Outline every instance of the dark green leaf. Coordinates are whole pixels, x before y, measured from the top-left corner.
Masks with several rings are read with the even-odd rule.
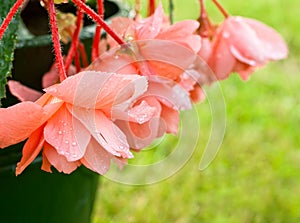
[[[5,86],[7,82],[7,77],[11,75],[12,63],[14,55],[14,50],[16,46],[17,33],[19,25],[18,20],[19,22],[19,16],[16,15],[14,19],[13,19],[5,32],[4,36],[0,42],[0,99],[4,98],[5,96]],[[1,1],[0,6],[0,24],[2,24],[3,20],[3,18],[5,18],[13,4],[14,4],[16,0],[4,0],[6,1]]]

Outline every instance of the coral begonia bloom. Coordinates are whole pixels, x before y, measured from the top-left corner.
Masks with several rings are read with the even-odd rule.
[[[124,120],[118,119],[115,122],[126,135],[129,145],[134,149],[139,150],[151,144],[156,139],[160,137],[165,133],[177,134],[179,122],[179,110],[191,109],[191,103],[187,92],[174,82],[170,80],[159,77],[149,78],[149,86],[144,95],[140,96],[136,102],[132,106],[127,119]],[[136,115],[136,110],[147,110],[143,107],[149,108],[148,107],[152,107],[151,113],[147,112],[143,112],[139,119],[133,121],[129,118]]]
[[[161,3],[152,15],[145,19],[131,20],[133,19],[119,17],[112,19],[111,26],[118,35],[123,37],[124,40],[135,47],[134,54],[134,60],[148,61],[145,67],[143,63],[135,64],[135,68],[139,70],[141,75],[148,76],[154,73],[165,78],[171,79],[176,82],[182,84],[185,80],[184,74],[188,70],[195,74],[192,70],[198,69],[195,73],[201,73],[201,78],[193,76],[194,82],[189,81],[192,86],[189,90],[189,94],[194,102],[200,101],[205,97],[200,86],[210,83],[213,76],[208,66],[201,61],[202,59],[196,56],[201,46],[201,37],[195,33],[199,26],[199,22],[192,20],[185,20],[172,25],[164,19],[164,13]],[[117,46],[111,37],[108,37],[108,43],[110,48],[113,48]],[[120,60],[124,60],[124,55],[123,58],[119,58]],[[198,64],[196,69],[194,65]]]
[[[125,111],[128,104],[146,91],[147,87],[147,82],[145,78],[137,75],[122,75],[111,73],[89,71],[85,71],[68,78],[61,83],[49,87],[45,89],[46,93],[35,102],[22,102],[12,107],[0,109],[1,125],[0,136],[1,142],[0,147],[3,148],[21,141],[28,138],[22,151],[23,155],[21,161],[17,164],[16,175],[20,174],[36,157],[43,148],[43,161],[42,170],[51,171],[50,167],[53,166],[59,171],[66,173],[70,173],[82,164],[96,172],[103,174],[109,169],[110,161],[112,159],[123,162],[128,158],[132,158],[133,156],[129,149],[125,134],[111,121],[111,113],[114,106],[119,107],[113,111],[120,114]]]
[[[199,22],[192,20],[186,20],[178,22],[172,25],[168,22],[164,22],[164,14],[163,9],[161,3],[155,11],[153,15],[145,19],[140,19],[135,21],[128,18],[119,17],[112,19],[111,27],[128,43],[134,42],[138,42],[144,40],[161,40],[170,41],[179,45],[187,48],[191,50],[196,53],[200,50],[201,44],[201,37],[195,34],[195,32],[199,26]],[[149,61],[149,62],[158,75],[165,76],[164,71],[166,69],[170,72],[172,68],[172,80],[180,79],[180,75],[182,74],[182,70],[177,68],[176,64],[168,64],[167,68],[163,68],[167,65],[158,61]],[[160,49],[161,52],[168,52],[171,54],[165,59],[169,59],[169,57],[178,57],[179,55],[177,51],[170,49]],[[110,48],[112,48],[117,46],[115,42],[111,37],[108,37],[108,41]]]
[[[89,70],[107,70],[111,72],[124,73],[137,73],[148,78],[149,86],[146,92],[138,98],[130,107],[127,114],[122,116],[112,115],[115,122],[122,130],[126,134],[130,147],[136,149],[140,149],[148,145],[155,139],[162,136],[165,133],[171,133],[176,134],[178,130],[179,118],[179,111],[192,108],[191,99],[199,99],[203,97],[200,89],[194,88],[200,84],[208,84],[212,75],[208,66],[203,62],[199,56],[186,47],[170,41],[160,40],[143,40],[141,41],[133,42],[129,48],[118,48],[112,49],[104,54],[87,68]],[[160,61],[163,65],[160,71],[163,75],[158,75],[156,71],[148,61]],[[182,72],[182,79],[175,81],[173,70],[174,65]],[[133,116],[137,117],[135,121],[130,120]],[[137,121],[141,116],[142,122]]]
[[[203,99],[203,95],[201,86],[212,83],[214,75],[210,68],[202,58],[198,54],[194,53],[191,49],[172,41],[162,40],[140,40],[129,43],[131,44],[127,47],[116,47],[104,53],[93,63],[86,69],[91,70],[105,70],[110,72],[125,73],[136,73],[147,77],[159,76],[165,79],[169,79],[177,83],[187,91],[193,101],[196,102]]]
[[[212,42],[205,42],[205,44],[211,44],[211,46],[207,46],[204,48],[208,49],[211,47],[210,55],[207,61],[209,65],[215,73],[217,79],[221,80],[227,78],[231,72],[238,72],[242,79],[246,80],[251,73],[258,67],[265,65],[268,61],[284,59],[288,54],[288,50],[286,44],[280,35],[275,30],[260,22],[253,19],[232,16],[225,19],[223,23],[218,28]],[[205,55],[208,53],[203,50],[200,54]]]
[[[192,20],[186,20],[178,22],[172,25],[168,22],[164,22],[164,14],[163,9],[160,3],[153,15],[144,19],[134,20],[130,19],[126,17],[119,17],[113,18],[110,26],[113,30],[127,42],[142,40],[150,39],[154,39],[167,40],[176,42],[181,45],[188,47],[196,52],[200,50],[201,45],[200,41],[201,37],[195,34],[195,32],[199,26],[199,22]],[[117,46],[115,42],[111,37],[108,37],[109,43],[111,47]]]

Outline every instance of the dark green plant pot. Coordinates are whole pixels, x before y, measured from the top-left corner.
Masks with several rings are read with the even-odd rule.
[[[0,209],[0,218],[2,223],[75,223],[86,223],[90,222],[90,218],[92,211],[98,184],[99,175],[90,171],[83,167],[78,169],[71,174],[67,175],[61,173],[53,172],[52,174],[41,171],[40,168],[41,162],[37,161],[29,166],[20,176],[15,177],[14,168],[8,169],[0,173],[0,192],[1,196]]]
[[[53,168],[53,173],[48,173],[41,170],[41,157],[39,157],[30,165],[26,169],[22,174],[17,177],[15,175],[16,164],[20,161],[22,153],[21,153],[24,142],[4,149],[0,149],[0,223],[89,223],[99,182],[99,175],[91,171],[84,167],[79,168],[70,175],[59,173]],[[37,90],[42,90],[41,83],[43,74],[48,71],[54,61],[50,35],[44,35],[19,38],[18,46],[15,52],[15,58],[13,72],[13,79],[19,81],[28,86]],[[91,44],[93,35],[88,27],[82,34],[81,38],[89,51]],[[19,102],[7,90],[7,99],[3,100],[4,106],[9,106]],[[114,4],[114,14],[124,13],[123,8],[116,10],[115,6],[120,7],[120,4]],[[113,1],[106,1],[113,5]]]

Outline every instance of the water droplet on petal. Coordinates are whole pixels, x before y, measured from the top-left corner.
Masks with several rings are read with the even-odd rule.
[[[124,150],[125,148],[126,147],[122,145],[118,148],[121,150]]]
[[[76,146],[78,144],[76,142],[72,142],[72,146]]]
[[[61,135],[62,135],[62,131],[58,131],[58,134]]]
[[[256,62],[254,60],[250,60],[249,63],[249,65],[254,66],[256,66]]]
[[[223,34],[222,34],[225,39],[228,39],[230,37],[230,33],[225,31],[224,30]]]
[[[66,139],[65,144],[69,144],[69,141],[67,140]]]

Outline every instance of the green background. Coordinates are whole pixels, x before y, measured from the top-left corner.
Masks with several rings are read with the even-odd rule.
[[[197,147],[188,163],[174,175],[161,182],[146,186],[132,186],[116,183],[102,176],[93,214],[93,223],[112,222],[168,222],[172,223],[201,222],[233,223],[248,222],[300,222],[300,140],[299,135],[300,113],[300,98],[298,94],[300,83],[300,69],[298,53],[300,49],[300,36],[299,0],[291,0],[236,1],[232,0],[222,0],[221,2],[232,15],[239,15],[258,19],[273,27],[280,32],[289,45],[290,51],[289,58],[283,61],[270,63],[264,68],[254,73],[246,84],[236,75],[232,75],[228,80],[221,82],[221,86],[226,105],[227,124],[225,137],[217,157],[205,171],[199,171],[199,165],[210,131],[212,119],[209,104],[207,100],[196,106],[201,126]],[[145,164],[162,159],[168,156],[177,141],[177,137],[169,136],[156,147],[137,154],[135,159],[131,163]],[[199,13],[198,0],[175,0],[175,20],[190,19],[196,19]],[[207,0],[206,3],[212,20],[216,22],[221,21],[222,17],[213,6],[212,2]],[[185,131],[193,131],[192,128]]]

